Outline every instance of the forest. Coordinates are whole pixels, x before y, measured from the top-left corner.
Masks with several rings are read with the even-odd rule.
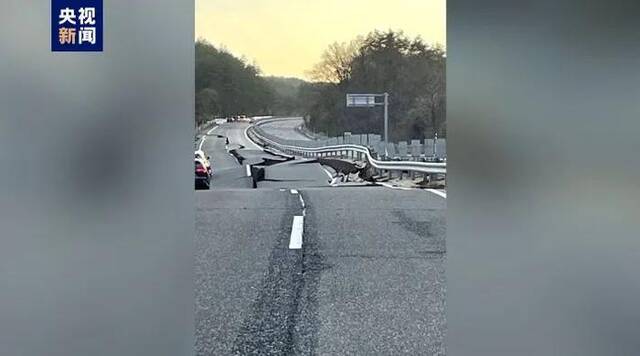
[[[391,141],[430,138],[436,133],[441,137],[446,137],[446,53],[442,46],[426,44],[420,37],[411,38],[400,31],[374,31],[364,36],[360,36],[347,43],[334,43],[327,47],[317,64],[306,73],[309,80],[264,76],[258,67],[202,40],[196,41],[196,120],[201,121],[208,118],[241,114],[250,115],[297,115],[305,117],[306,126],[311,130],[332,136],[347,131],[354,133],[383,133],[383,107],[367,108],[347,108],[345,104],[346,93],[389,93],[389,107],[390,137]]]

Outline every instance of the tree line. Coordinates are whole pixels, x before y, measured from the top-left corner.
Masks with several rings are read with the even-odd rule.
[[[315,82],[301,86],[299,94],[305,115],[306,123],[312,130],[334,135],[347,131],[355,133],[383,133],[383,108],[379,106],[374,108],[346,108],[346,93],[389,93],[389,127],[391,141],[430,138],[436,133],[441,137],[446,136],[446,91],[445,82],[446,54],[441,46],[430,46],[418,37],[411,39],[401,32],[388,31],[384,32],[374,31],[363,37],[359,37],[348,43],[334,43],[325,50],[321,60],[308,74]]]
[[[249,115],[258,114],[269,111],[274,99],[275,93],[268,83],[260,74],[260,69],[256,66],[234,56],[224,49],[219,49],[204,40],[198,40],[195,44],[195,105],[196,123],[219,116],[223,117],[242,114]]]
[[[445,84],[446,54],[441,46],[431,46],[418,37],[410,38],[400,31],[375,32],[359,37],[347,43],[334,43],[325,50],[321,59],[307,74],[313,81],[308,82],[295,78],[270,77],[262,76],[259,67],[201,40],[196,42],[196,120],[201,121],[214,116],[249,115],[302,115],[309,129],[331,135],[341,135],[345,130],[354,133],[383,133],[383,107],[369,108],[346,108],[346,93],[389,93],[390,140],[402,140],[431,138],[436,133],[441,137],[446,136],[446,95]]]

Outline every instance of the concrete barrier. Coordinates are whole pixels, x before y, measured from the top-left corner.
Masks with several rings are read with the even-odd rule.
[[[398,152],[396,149],[396,145],[393,143],[391,142],[390,141],[386,147],[388,153],[388,157],[394,159],[398,159],[399,157]],[[384,154],[384,150],[382,153]]]
[[[409,156],[408,151],[408,146],[406,141],[400,141],[398,144],[398,156],[402,159],[404,159]]]
[[[352,142],[351,143],[352,136],[351,132],[345,132],[343,135],[343,143],[346,144],[351,144]]]
[[[432,139],[425,139],[424,142],[424,151],[425,157],[432,157],[434,154],[434,140]]]
[[[411,144],[410,149],[411,155],[415,161],[416,160],[423,154],[423,147],[419,140],[411,140]]]
[[[442,158],[446,157],[446,140],[444,139],[438,139],[436,142],[436,156],[440,158]]]

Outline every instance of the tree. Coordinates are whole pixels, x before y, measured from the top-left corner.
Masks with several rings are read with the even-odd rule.
[[[362,39],[363,38],[359,37],[347,43],[342,43],[334,42],[323,52],[321,61],[314,66],[307,74],[313,80],[318,82],[341,83],[349,79],[351,70],[351,63],[356,56],[361,45]]]
[[[195,69],[196,121],[208,116],[228,116],[242,114],[250,115],[268,112],[273,103],[275,94],[272,88],[260,74],[260,69],[255,65],[248,64],[246,60],[237,58],[224,49],[218,49],[204,40],[198,40],[195,44]]]
[[[298,94],[299,87],[306,82],[297,78],[278,77],[270,76],[271,77],[264,77],[268,84],[273,90],[274,94],[274,98],[271,104],[271,110],[274,114],[281,115],[302,115],[301,105]]]
[[[441,46],[430,46],[418,37],[411,39],[400,31],[390,31],[384,32],[374,31],[351,42],[351,46],[333,43],[325,52],[321,60],[312,70],[312,78],[318,81],[312,89],[307,89],[305,100],[312,100],[304,105],[304,113],[309,116],[309,126],[319,131],[339,133],[347,130],[356,133],[383,132],[382,109],[345,109],[344,98],[346,93],[359,93],[366,92],[377,93],[388,92],[390,96],[390,135],[392,140],[405,140],[432,137],[436,131],[442,136],[446,134],[445,127],[446,114],[445,73],[445,53]]]
[[[206,116],[219,111],[218,99],[218,95],[216,90],[209,88],[205,88],[196,93],[196,108],[195,106],[196,122],[199,123],[205,121]]]

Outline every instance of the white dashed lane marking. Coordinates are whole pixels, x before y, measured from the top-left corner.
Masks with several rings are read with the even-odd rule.
[[[294,216],[292,224],[290,240],[289,249],[302,249],[302,243],[304,224],[304,216]]]

